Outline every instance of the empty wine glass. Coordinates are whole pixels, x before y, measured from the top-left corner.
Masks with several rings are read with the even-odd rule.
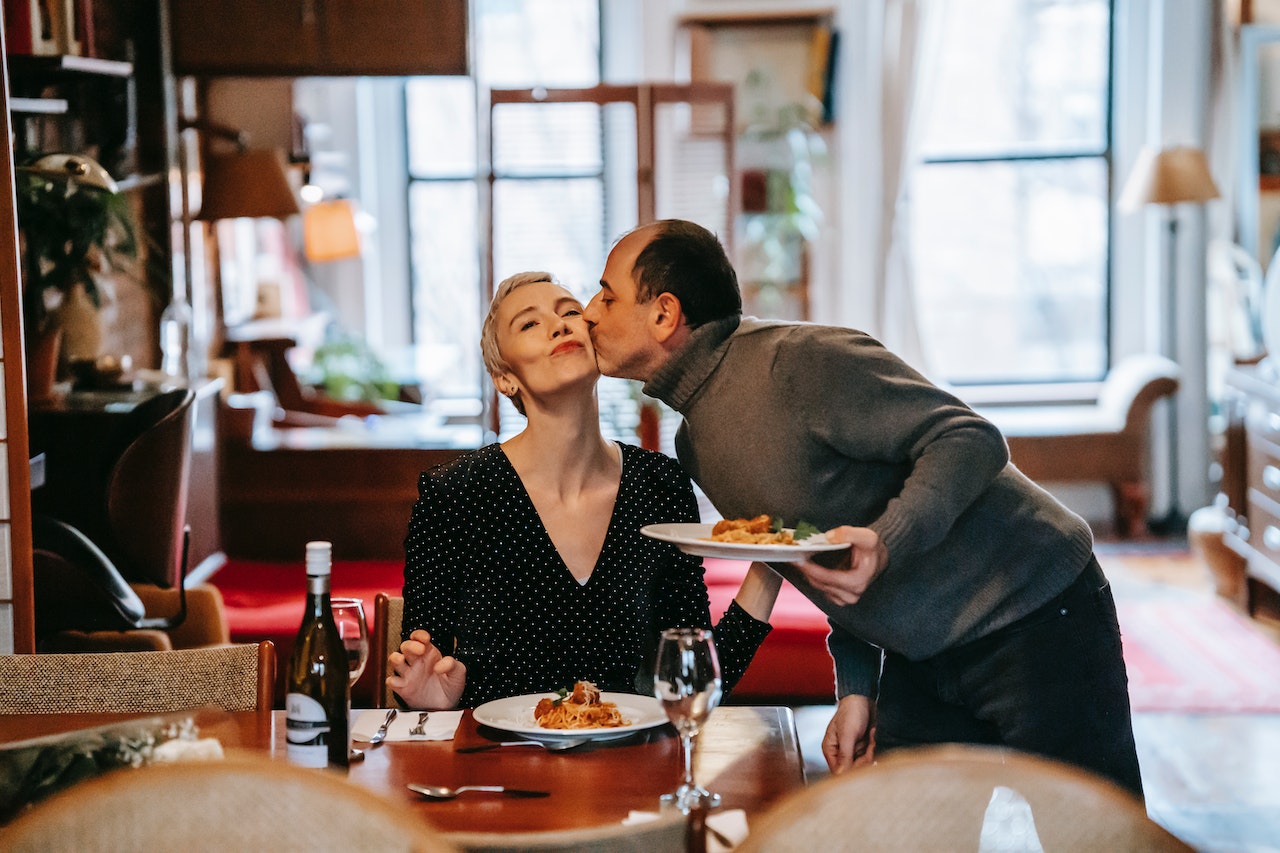
[[[332,598],[331,604],[334,620],[347,653],[349,668],[349,682],[353,687],[365,669],[370,651],[368,628],[361,598]]]
[[[711,630],[675,628],[663,631],[658,649],[655,673],[655,693],[663,705],[667,715],[681,737],[683,758],[683,781],[674,792],[662,796],[662,802],[673,804],[687,814],[692,808],[712,808],[718,806],[721,798],[695,783],[693,771],[693,755],[694,741],[712,711],[718,704],[721,694],[720,670]]]

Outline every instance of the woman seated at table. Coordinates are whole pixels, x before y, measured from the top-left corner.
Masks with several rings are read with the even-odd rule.
[[[709,602],[700,559],[642,535],[639,528],[650,523],[699,521],[697,504],[688,475],[667,455],[604,439],[600,429],[596,389],[599,373],[580,302],[546,273],[530,272],[507,277],[498,288],[482,328],[482,357],[495,385],[528,420],[523,432],[500,444],[490,444],[422,474],[405,541],[404,642],[389,658],[388,684],[410,707],[432,709],[476,706],[493,699],[573,687],[576,680],[593,681],[601,690],[651,694],[654,655],[661,630],[670,627],[710,627]],[[765,636],[781,578],[761,563],[752,565],[733,603],[714,629],[726,691],[738,681]]]

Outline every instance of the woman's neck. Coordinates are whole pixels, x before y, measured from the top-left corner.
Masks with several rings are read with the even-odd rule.
[[[503,443],[503,450],[525,484],[564,493],[571,493],[589,487],[603,476],[615,482],[620,472],[620,452],[615,444],[606,440],[600,431],[598,409],[594,394],[587,400],[579,400],[573,404],[554,407],[529,409],[527,427],[520,433]]]

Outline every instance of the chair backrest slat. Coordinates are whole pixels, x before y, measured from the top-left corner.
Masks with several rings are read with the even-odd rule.
[[[255,644],[239,644],[167,651],[0,655],[0,714],[117,712],[162,713],[215,705],[229,711],[254,710],[269,712],[273,706],[275,654],[270,640]]]
[[[404,600],[402,596],[392,596],[385,593],[378,593],[375,598],[372,650],[373,661],[371,663],[375,708],[393,707],[397,704],[391,690],[386,685],[385,680],[388,674],[387,659],[390,653],[398,650],[401,642]]]

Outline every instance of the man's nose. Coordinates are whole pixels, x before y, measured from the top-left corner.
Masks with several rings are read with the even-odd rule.
[[[589,328],[593,327],[597,324],[598,294],[588,302],[583,311],[583,318],[587,323]]]

